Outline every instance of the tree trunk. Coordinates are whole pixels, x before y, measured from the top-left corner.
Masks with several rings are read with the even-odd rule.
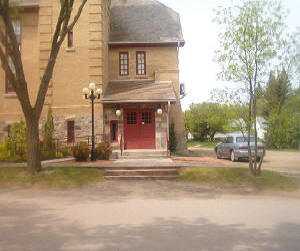
[[[29,174],[34,175],[41,171],[40,150],[39,129],[39,124],[38,119],[35,119],[31,118],[26,121],[27,125],[27,149],[28,155],[27,166],[27,170]]]
[[[249,118],[247,132],[248,133],[247,137],[248,147],[248,154],[249,168],[252,174],[255,175],[255,172],[253,168],[252,154],[251,150],[250,139],[252,124],[252,116],[253,100],[252,89],[252,85],[250,82],[250,98],[248,110],[248,120]]]
[[[257,147],[257,124],[256,126],[257,120],[257,113],[256,100],[257,102],[256,97],[256,90],[255,90],[253,102],[253,109],[254,121],[253,125],[254,123],[254,130],[255,144],[255,148],[254,165],[254,169],[253,167],[255,174],[255,176],[260,175],[258,174],[257,165],[257,160],[258,156]],[[260,166],[261,168],[261,163]]]

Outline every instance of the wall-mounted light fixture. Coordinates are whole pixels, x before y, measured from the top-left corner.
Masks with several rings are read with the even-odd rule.
[[[116,104],[116,116],[119,117],[121,116],[121,111],[119,103],[117,106]]]
[[[158,115],[162,115],[163,111],[162,112],[161,104],[158,105],[157,113]]]

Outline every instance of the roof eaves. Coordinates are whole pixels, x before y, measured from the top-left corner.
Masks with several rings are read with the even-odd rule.
[[[178,47],[183,47],[185,45],[185,41],[183,40],[170,41],[172,40],[168,41],[109,41],[108,44],[111,45],[122,45],[139,44],[143,45],[150,44],[165,44],[163,45],[170,44],[176,44],[180,46]]]
[[[10,2],[12,3],[10,4],[20,7],[34,7],[39,6],[39,0],[14,0]]]

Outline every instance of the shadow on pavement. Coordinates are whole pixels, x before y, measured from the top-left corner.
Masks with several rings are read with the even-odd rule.
[[[98,226],[94,228],[86,228],[80,225],[75,221],[71,223],[65,222],[63,218],[58,218],[51,214],[41,216],[36,212],[38,208],[31,206],[21,206],[17,203],[9,203],[5,205],[1,205],[0,214],[1,229],[0,230],[0,250],[115,250],[190,250],[283,250],[287,251],[292,250],[298,250],[300,243],[299,237],[300,225],[298,224],[283,223],[274,228],[264,231],[260,231],[256,229],[246,229],[241,225],[220,225],[210,222],[203,218],[199,218],[193,222],[187,222],[177,218],[171,218],[167,220],[162,218],[156,218],[152,223],[135,226],[122,225]],[[12,217],[2,217],[9,212]]]

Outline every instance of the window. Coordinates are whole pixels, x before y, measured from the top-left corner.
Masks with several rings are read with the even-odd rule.
[[[142,112],[142,124],[151,124],[152,122],[151,116],[151,112]]]
[[[226,143],[233,143],[233,137],[227,137]]]
[[[9,93],[14,92],[14,89],[12,84],[6,76],[6,93]],[[14,75],[16,74],[16,72],[15,67],[12,61],[11,57],[8,57],[8,63],[10,67],[10,68]]]
[[[127,124],[137,124],[137,116],[136,112],[128,112],[127,115]]]
[[[246,137],[238,137],[236,138],[236,142],[239,143],[248,142],[248,136],[244,136]],[[255,138],[251,136],[250,138],[250,142],[254,142],[255,140]]]
[[[118,140],[118,121],[111,121],[110,124],[110,134],[111,142],[117,142]]]
[[[14,20],[12,20],[12,23],[13,27],[16,37],[19,47],[20,52],[21,50],[21,21],[18,19]],[[14,88],[13,88],[12,84],[6,76],[6,93],[14,92]],[[13,63],[11,58],[9,56],[8,58],[8,63],[14,75],[16,74],[16,71]],[[8,37],[8,42],[10,45],[10,41]]]
[[[120,65],[119,74],[122,76],[124,76],[129,74],[129,57],[128,52],[120,52],[119,59],[119,67]]]
[[[9,136],[10,138],[11,129],[11,125],[8,125],[6,128],[8,138]]]
[[[74,131],[75,127],[74,126],[75,122],[73,121],[67,121],[67,143],[73,143],[75,140],[75,129]]]
[[[69,31],[68,34],[67,39],[68,37],[68,48],[73,48],[73,31]]]
[[[136,52],[136,74],[139,75],[145,75],[146,73],[146,53],[144,52]]]

